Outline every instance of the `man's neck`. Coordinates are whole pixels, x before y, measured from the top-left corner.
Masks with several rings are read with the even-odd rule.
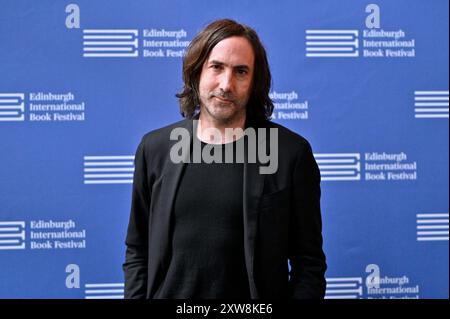
[[[239,118],[232,122],[226,123],[219,123],[213,119],[212,119],[203,113],[200,113],[197,128],[196,134],[198,139],[206,143],[213,144],[224,144],[232,142],[238,139],[243,136],[243,132],[245,128],[246,115]],[[220,134],[214,134],[214,132],[220,132]]]

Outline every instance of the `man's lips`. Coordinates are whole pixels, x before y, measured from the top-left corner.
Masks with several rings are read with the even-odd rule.
[[[214,97],[222,102],[228,103],[232,103],[234,101],[226,99],[225,99],[218,96],[214,96]]]

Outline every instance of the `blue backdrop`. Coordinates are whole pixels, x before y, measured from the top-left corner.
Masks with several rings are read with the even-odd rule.
[[[449,171],[448,125],[449,109],[448,58],[448,0],[405,0],[391,1],[333,0],[271,1],[228,0],[223,2],[197,1],[98,1],[1,0],[0,18],[0,298],[123,298],[123,280],[124,242],[129,215],[134,153],[141,137],[147,132],[180,119],[178,102],[174,95],[182,87],[181,74],[182,56],[190,40],[208,23],[217,18],[228,17],[251,26],[258,32],[268,52],[273,78],[272,98],[276,105],[274,120],[302,135],[310,141],[322,175],[322,206],[324,245],[328,265],[326,298],[448,298],[449,282]]]

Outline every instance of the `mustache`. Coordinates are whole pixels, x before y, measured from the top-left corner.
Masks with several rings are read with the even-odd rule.
[[[209,94],[209,98],[218,97],[222,98],[223,99],[228,100],[232,102],[235,102],[235,96],[231,93],[220,90],[221,91],[213,91],[210,93]]]

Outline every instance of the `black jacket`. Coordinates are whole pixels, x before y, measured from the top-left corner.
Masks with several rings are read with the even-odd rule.
[[[322,247],[320,200],[320,173],[309,144],[304,138],[282,126],[269,121],[246,125],[253,127],[278,128],[278,171],[273,174],[259,174],[260,163],[244,163],[243,198],[245,255],[251,298],[324,298],[326,284],[324,276],[326,269],[325,257]],[[192,137],[193,120],[184,120],[169,126],[150,132],[144,136],[136,151],[131,211],[126,240],[126,257],[123,266],[125,277],[125,298],[152,298],[164,279],[170,259],[170,220],[176,191],[185,163],[174,164],[170,159],[170,149],[177,141],[170,141],[170,134],[173,129],[179,127],[187,129]],[[291,267],[290,274],[288,270],[288,259]]]

